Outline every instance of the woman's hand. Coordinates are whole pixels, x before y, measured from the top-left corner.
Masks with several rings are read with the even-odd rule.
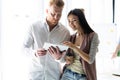
[[[72,49],[76,49],[74,48],[76,47],[72,42],[66,41],[62,43],[66,46],[67,46]]]

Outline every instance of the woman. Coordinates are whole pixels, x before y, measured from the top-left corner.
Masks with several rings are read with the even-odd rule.
[[[61,80],[97,80],[96,71],[95,57],[98,50],[98,46],[99,42],[97,33],[94,32],[90,27],[85,17],[84,12],[80,9],[75,9],[71,10],[68,14],[67,19],[68,17],[69,26],[75,31],[77,32],[71,36],[70,42],[68,41],[64,42],[64,45],[68,46],[69,48],[67,52],[66,57],[65,57],[67,65],[62,75]]]

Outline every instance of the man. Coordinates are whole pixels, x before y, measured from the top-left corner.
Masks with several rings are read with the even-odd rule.
[[[30,28],[24,43],[24,48],[28,51],[27,54],[32,56],[30,57],[32,61],[30,67],[31,67],[30,70],[30,80],[59,80],[60,74],[61,74],[60,71],[60,64],[54,60],[52,56],[50,55],[48,51],[43,48],[44,43],[47,42],[54,44],[59,44],[69,39],[70,35],[69,31],[61,24],[59,23],[60,17],[61,19],[62,12],[64,5],[64,4],[63,0],[49,0],[48,8],[46,10],[47,15],[45,20],[43,22],[39,22],[39,21],[33,24]]]

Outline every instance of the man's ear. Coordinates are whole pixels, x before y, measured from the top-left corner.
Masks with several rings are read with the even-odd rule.
[[[46,14],[48,14],[48,9],[46,9]]]

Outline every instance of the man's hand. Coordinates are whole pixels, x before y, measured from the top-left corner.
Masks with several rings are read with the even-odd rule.
[[[58,60],[63,56],[63,52],[66,52],[64,51],[60,51],[57,45],[56,47],[51,46],[51,48],[50,46],[48,50],[51,55],[54,59]]]
[[[37,50],[35,54],[36,57],[41,56],[42,56],[46,55],[47,51],[47,50],[41,48]]]

